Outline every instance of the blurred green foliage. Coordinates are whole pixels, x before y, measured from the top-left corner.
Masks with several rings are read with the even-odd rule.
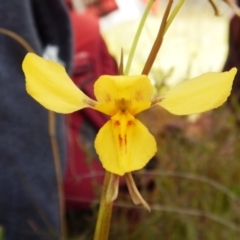
[[[4,240],[4,232],[3,227],[0,226],[0,240]]]

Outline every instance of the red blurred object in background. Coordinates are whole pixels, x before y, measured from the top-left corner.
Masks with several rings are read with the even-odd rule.
[[[158,10],[159,10],[160,0],[155,0],[155,1],[151,9],[151,13],[153,14],[157,14]],[[150,0],[141,0],[147,5],[148,4]]]
[[[100,17],[105,15],[117,9],[118,8],[116,3],[115,0],[83,0],[84,4],[85,2],[86,9],[86,13],[94,15]]]
[[[75,0],[75,3],[74,0],[66,0],[66,2],[71,9],[73,8],[73,5],[76,9],[80,7],[83,12],[87,14],[92,15],[96,17],[101,17],[105,15],[110,13],[115,10],[119,8],[118,7],[115,0]],[[74,4],[73,3],[74,1]]]

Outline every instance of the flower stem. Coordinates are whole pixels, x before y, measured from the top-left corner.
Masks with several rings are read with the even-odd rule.
[[[169,18],[169,16],[173,1],[174,0],[169,0],[167,7],[165,11],[157,37],[152,48],[142,72],[142,74],[148,75],[154,62],[157,55],[162,44],[163,38],[166,32],[174,19],[185,1],[186,0],[179,0],[177,5],[175,7],[170,16]]]
[[[163,39],[164,35],[164,31],[166,26],[168,17],[170,13],[171,8],[173,3],[173,0],[169,0],[166,10],[165,10],[164,14],[160,27],[157,37],[154,43],[147,60],[141,74],[148,75],[151,69],[156,57],[159,50],[162,44]]]
[[[165,34],[172,22],[181,8],[185,1],[186,0],[179,0],[177,4],[171,14],[167,21],[164,31],[164,35]]]
[[[129,55],[126,66],[125,70],[124,75],[128,75],[129,73],[130,68],[133,58],[137,45],[138,42],[144,25],[148,15],[150,11],[153,4],[154,4],[155,0],[150,0],[144,13],[139,25],[133,41]]]
[[[119,178],[118,176],[107,171],[106,170],[103,186],[101,200],[99,209],[97,222],[95,230],[94,239],[95,240],[108,240],[110,225],[112,213],[113,202],[116,198],[118,193],[118,184]]]

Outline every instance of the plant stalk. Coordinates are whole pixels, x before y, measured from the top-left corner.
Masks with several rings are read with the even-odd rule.
[[[133,41],[129,55],[126,66],[125,70],[124,75],[128,75],[130,70],[131,65],[136,48],[142,31],[144,25],[146,21],[148,15],[155,1],[156,0],[150,0],[144,13],[139,25]]]
[[[109,200],[107,196],[108,196],[109,188],[112,183],[112,173],[106,171],[104,180],[102,192],[100,205],[99,209],[97,222],[95,230],[94,239],[95,240],[107,240],[109,235],[110,226],[112,213],[113,201],[114,200]]]
[[[173,0],[169,0],[166,10],[165,10],[164,14],[160,27],[157,37],[154,43],[150,53],[143,69],[142,72],[143,75],[148,75],[151,69],[157,55],[160,48],[161,47],[164,35],[164,31],[166,26],[168,17],[170,13],[171,8],[173,3]]]

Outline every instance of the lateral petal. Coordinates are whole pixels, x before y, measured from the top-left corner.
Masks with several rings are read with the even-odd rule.
[[[84,94],[72,81],[67,74],[63,66],[59,64],[49,60],[44,59],[32,53],[28,53],[25,57],[22,66],[26,79],[26,88],[28,93],[37,101],[46,108],[53,111],[60,113],[70,113],[83,108],[88,107],[94,107],[95,102]]]
[[[218,107],[224,103],[227,99],[231,92],[233,80],[238,69],[232,68],[229,72],[218,73],[210,72],[197,77],[190,80],[186,80],[170,90],[163,96],[161,101],[158,104],[170,112],[177,115],[185,115],[204,112]]]
[[[148,130],[139,120],[132,118],[133,119],[126,117],[125,121],[124,119],[118,118],[113,118],[104,125],[100,130],[95,140],[95,147],[103,166],[107,171],[120,175],[124,175],[125,173],[140,169],[144,167],[153,156],[157,150],[155,141],[154,137],[150,134]]]

